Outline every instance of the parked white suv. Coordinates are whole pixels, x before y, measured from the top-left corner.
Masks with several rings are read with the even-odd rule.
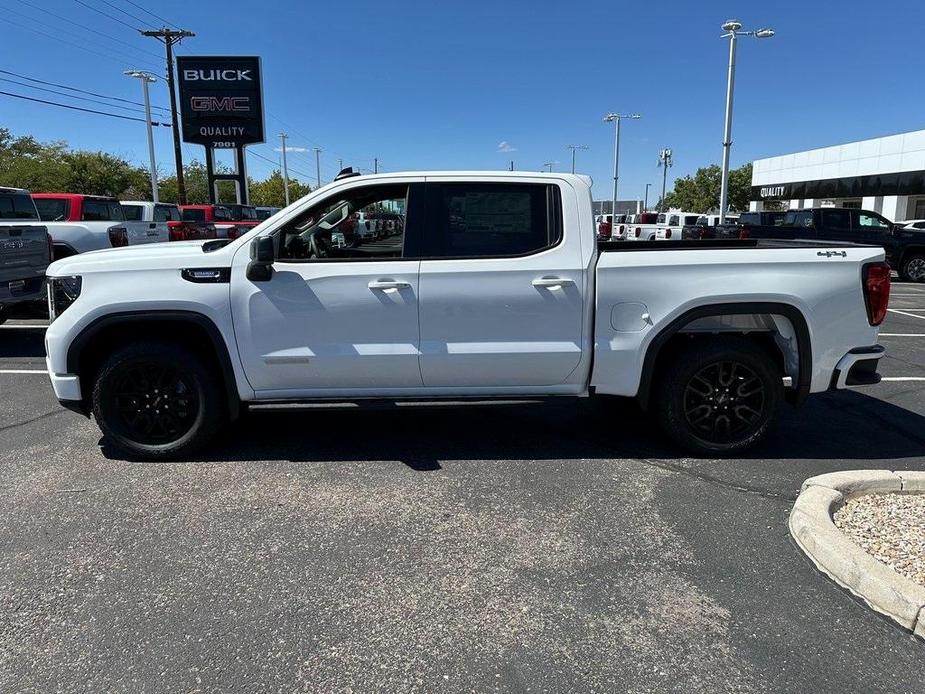
[[[314,191],[238,239],[126,248],[60,260],[49,267],[51,324],[46,333],[47,367],[57,398],[67,407],[93,415],[110,444],[136,457],[159,458],[186,456],[207,442],[248,403],[327,400],[616,395],[634,397],[651,412],[672,439],[690,451],[712,455],[738,452],[763,439],[783,400],[799,405],[811,392],[875,382],[883,348],[876,343],[889,298],[889,271],[883,249],[839,243],[735,241],[650,248],[595,243],[590,178],[575,175],[508,172],[430,172],[343,177]],[[338,248],[331,238],[355,212],[372,205],[406,210],[402,231],[387,243]]]

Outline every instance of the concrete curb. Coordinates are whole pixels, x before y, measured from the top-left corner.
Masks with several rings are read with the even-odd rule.
[[[925,588],[898,573],[875,559],[853,542],[834,525],[833,515],[848,498],[870,493],[925,492],[925,472],[893,472],[885,470],[859,470],[820,475],[806,480],[790,514],[789,528],[794,540],[820,570],[836,582],[864,600],[873,609],[890,617],[925,640]]]

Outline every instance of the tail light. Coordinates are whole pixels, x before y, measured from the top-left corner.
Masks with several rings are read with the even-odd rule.
[[[702,227],[699,232],[699,239],[701,239],[702,240],[706,238],[706,230]]]
[[[620,225],[619,232],[620,235],[624,235],[625,231],[625,225]]]
[[[672,231],[671,229],[667,229],[665,234],[665,238],[668,239],[670,239],[672,235]]]
[[[598,228],[598,235],[603,239],[611,238],[611,225],[603,223],[599,223]]]
[[[108,234],[111,246],[114,248],[128,246],[128,239],[126,227],[113,226],[108,229]]]
[[[188,239],[186,224],[181,221],[168,221],[168,227],[169,241],[183,241]]]
[[[634,234],[636,238],[639,238],[641,234],[641,228],[637,227],[635,230]]]
[[[750,238],[750,228],[744,225],[739,231],[738,239],[746,239]]]
[[[46,237],[48,249],[48,254],[49,262],[52,262],[54,259],[54,251],[53,240],[50,234],[46,230]]]
[[[866,264],[862,269],[864,298],[870,325],[877,326],[881,324],[886,316],[889,301],[890,289],[890,266],[883,262]]]

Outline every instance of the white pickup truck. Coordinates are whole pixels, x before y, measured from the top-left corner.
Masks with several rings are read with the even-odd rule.
[[[636,398],[683,448],[708,455],[738,453],[765,436],[782,401],[799,404],[811,393],[878,381],[878,326],[886,314],[890,276],[882,248],[828,243],[736,241],[597,243],[589,178],[574,175],[479,172],[431,172],[359,176],[346,172],[237,239],[164,244],[87,253],[54,263],[48,270],[51,324],[46,333],[47,367],[54,390],[62,405],[95,417],[110,444],[138,458],[184,457],[207,442],[248,404],[325,400],[466,398],[612,395]],[[401,233],[378,243],[336,247],[330,236],[355,213],[384,208],[399,210],[405,220]]]
[[[42,225],[46,227],[53,242],[53,256],[55,260],[90,251],[133,245],[145,244],[168,241],[168,232],[166,226],[146,221],[126,221],[123,210],[118,200],[110,197],[67,193],[33,193],[32,197],[38,210]]]

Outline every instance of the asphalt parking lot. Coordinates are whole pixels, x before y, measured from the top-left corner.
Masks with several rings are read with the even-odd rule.
[[[42,321],[19,319],[0,327],[0,480],[0,691],[125,691],[873,691],[922,692],[925,687],[925,644],[870,610],[815,571],[789,538],[785,521],[802,480],[816,474],[850,468],[925,469],[925,286],[896,283],[881,341],[888,349],[879,386],[817,396],[799,410],[787,410],[772,440],[744,459],[680,459],[640,414],[624,404],[550,403],[384,408],[322,407],[254,410],[199,460],[160,464],[127,462],[106,447],[93,423],[58,407],[44,374]]]

